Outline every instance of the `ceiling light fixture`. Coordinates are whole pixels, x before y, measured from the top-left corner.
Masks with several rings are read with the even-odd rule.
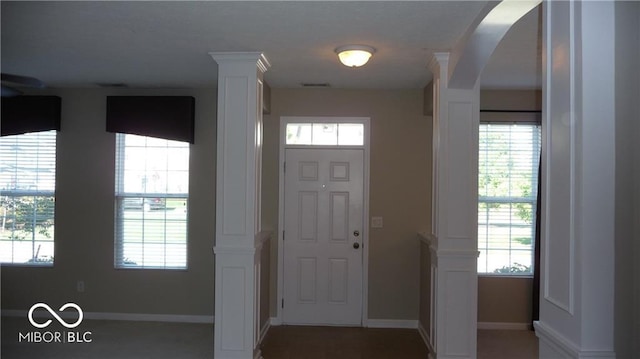
[[[348,67],[359,67],[365,65],[369,59],[376,50],[370,46],[360,45],[347,45],[336,48],[335,50],[342,64]]]

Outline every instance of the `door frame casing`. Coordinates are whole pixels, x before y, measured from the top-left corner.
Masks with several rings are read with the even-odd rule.
[[[279,149],[279,188],[278,223],[279,229],[277,234],[278,238],[277,244],[278,262],[277,289],[277,316],[271,324],[278,325],[282,323],[283,315],[283,309],[282,304],[284,296],[284,249],[283,242],[284,220],[284,199],[285,193],[284,174],[285,150],[289,148],[320,149],[360,149],[364,151],[363,162],[363,208],[362,265],[362,311],[361,315],[363,328],[368,326],[368,284],[369,250],[369,195],[370,173],[370,117],[330,117],[280,116]],[[360,123],[364,125],[364,146],[328,146],[318,145],[290,146],[285,145],[286,133],[286,127],[288,123]]]

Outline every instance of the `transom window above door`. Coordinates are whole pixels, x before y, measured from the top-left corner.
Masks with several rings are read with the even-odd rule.
[[[364,124],[360,123],[288,123],[286,126],[286,145],[338,146],[364,146]]]

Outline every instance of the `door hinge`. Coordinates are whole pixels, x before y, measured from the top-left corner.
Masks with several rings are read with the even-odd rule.
[[[284,308],[284,299],[282,299],[281,302],[281,307]]]
[[[286,172],[286,162],[284,162],[283,165],[283,170],[285,174]]]

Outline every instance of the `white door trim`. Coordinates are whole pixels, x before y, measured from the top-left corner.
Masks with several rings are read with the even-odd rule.
[[[276,320],[282,323],[282,305],[284,294],[284,246],[282,245],[284,224],[284,176],[285,148],[310,148],[314,147],[323,148],[364,148],[364,189],[363,234],[362,241],[363,245],[362,296],[362,327],[368,327],[368,284],[369,250],[369,195],[370,173],[370,118],[366,117],[300,117],[282,116],[280,120],[279,172],[279,194],[278,239],[277,243],[278,255],[277,309],[277,315]],[[287,146],[285,143],[285,137],[286,125],[289,123],[362,123],[364,126],[364,146]]]

